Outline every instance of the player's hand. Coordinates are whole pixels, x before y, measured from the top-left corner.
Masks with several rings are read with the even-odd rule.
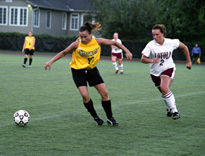
[[[191,62],[187,62],[186,65],[186,69],[187,67],[190,71],[191,69],[192,62],[191,64]]]
[[[46,71],[48,66],[49,68],[49,72],[52,64],[51,62],[47,62],[45,65],[45,69]]]
[[[24,50],[22,50],[22,53],[24,53]]]
[[[132,53],[128,52],[126,54],[127,59],[129,59],[132,63],[132,55],[133,57]]]
[[[156,63],[160,62],[160,60],[157,56],[156,58],[152,59],[152,63]]]

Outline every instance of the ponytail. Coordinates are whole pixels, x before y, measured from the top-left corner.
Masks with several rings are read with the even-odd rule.
[[[98,22],[96,23],[91,23],[90,21],[86,21],[83,26],[80,27],[79,31],[82,32],[87,30],[90,35],[92,31],[100,31],[101,30],[101,26]]]

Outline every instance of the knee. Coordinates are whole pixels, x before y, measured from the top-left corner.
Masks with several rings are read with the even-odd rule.
[[[169,88],[164,86],[160,86],[161,93],[164,95],[168,94],[170,92]]]
[[[102,99],[106,100],[105,99],[107,100],[108,98],[108,91],[106,90],[102,92],[101,95]]]

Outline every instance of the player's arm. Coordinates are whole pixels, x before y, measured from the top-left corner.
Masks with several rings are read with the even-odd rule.
[[[189,51],[186,45],[185,45],[181,42],[180,41],[179,46],[178,48],[182,49],[185,55],[187,61],[186,66],[188,69],[191,69],[191,61]]]
[[[142,53],[141,62],[144,63],[157,63],[161,60],[160,59],[156,57],[157,58],[151,59],[147,57],[143,54]]]
[[[77,49],[79,43],[80,42],[76,41],[74,42],[67,47],[67,48],[60,52],[55,56],[48,62],[45,64],[45,69],[46,71],[48,66],[50,71],[50,69],[52,64],[56,61],[62,58],[67,54],[75,50],[76,49]]]
[[[22,53],[24,53],[24,51],[26,44],[26,38],[25,36],[24,45],[23,43]]]
[[[96,39],[96,40],[100,46],[101,44],[106,45],[112,45],[118,47],[118,48],[123,50],[126,54],[127,59],[133,60],[132,59],[132,55],[130,51],[123,45],[115,41],[110,40],[101,38],[100,38]]]

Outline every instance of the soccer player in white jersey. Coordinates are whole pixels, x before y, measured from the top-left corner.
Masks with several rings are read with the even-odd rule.
[[[186,45],[185,45],[177,39],[171,39],[165,38],[166,32],[166,27],[161,24],[157,24],[159,25],[155,25],[152,29],[152,32],[153,40],[149,42],[143,50],[142,53],[141,62],[144,63],[150,63],[150,72],[152,80],[155,84],[155,85],[159,90],[162,94],[162,97],[167,107],[167,116],[176,119],[180,118],[180,116],[177,109],[175,101],[175,98],[173,94],[170,90],[169,87],[170,87],[174,77],[175,73],[175,65],[173,61],[172,56],[173,50],[177,49],[178,48],[182,49],[185,55],[187,61],[186,66],[189,69],[191,69],[191,61],[189,53],[189,51]]]
[[[112,52],[112,63],[115,68],[115,73],[117,74],[119,70],[116,61],[118,58],[118,62],[120,69],[120,73],[123,74],[123,66],[122,62],[123,56],[122,49],[120,49],[117,47],[112,45],[111,47],[112,51],[111,54]],[[123,43],[121,41],[118,37],[118,33],[114,33],[113,37],[115,38],[113,39],[112,40],[117,42],[121,44]]]

